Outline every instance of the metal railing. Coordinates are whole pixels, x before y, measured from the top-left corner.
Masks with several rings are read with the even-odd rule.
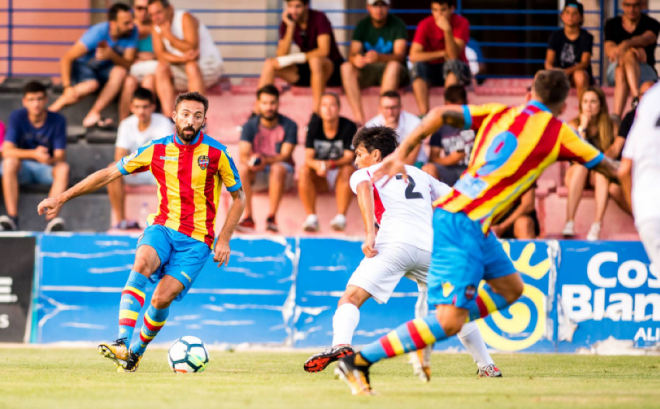
[[[76,29],[83,30],[90,27],[86,25],[62,25],[58,24],[44,25],[14,24],[14,13],[106,13],[105,9],[90,8],[86,9],[60,8],[45,9],[33,8],[14,8],[15,0],[8,0],[8,7],[0,10],[7,13],[7,24],[0,27],[7,30],[7,40],[0,43],[7,45],[7,56],[0,56],[0,61],[7,61],[7,70],[1,76],[31,76],[58,77],[60,73],[24,73],[13,69],[13,62],[57,62],[60,58],[33,56],[14,56],[14,48],[18,45],[55,46],[73,45],[74,41],[40,41],[14,40],[14,30],[31,30],[38,29],[59,30]],[[466,16],[484,14],[521,15],[557,15],[559,10],[512,10],[490,9],[467,9],[462,7],[462,0],[457,1],[457,13]],[[599,48],[599,58],[592,60],[592,64],[600,64],[597,79],[603,78],[604,55],[603,50],[604,0],[599,0],[600,11],[585,11],[586,14],[599,15],[599,27],[584,27],[584,29],[598,32],[598,43],[593,45]],[[541,31],[548,32],[557,30],[559,26],[513,26],[471,25],[470,31]],[[243,14],[282,14],[282,9],[189,9],[193,14],[216,14],[220,13]],[[511,48],[515,47],[542,48],[548,47],[546,42],[505,42],[485,41],[478,44],[484,48],[496,47]],[[278,30],[280,25],[206,25],[211,30]],[[490,64],[543,64],[545,59],[505,58],[483,58],[478,61]],[[278,41],[215,41],[217,46],[276,46]],[[328,14],[367,14],[365,9],[344,9],[342,10],[320,10]],[[232,56],[223,58],[228,62],[262,62],[264,58]],[[394,9],[389,12],[396,14],[412,14],[429,15],[429,9],[410,9],[402,10]],[[483,78],[522,77],[518,75],[503,75],[491,74],[479,76]],[[258,74],[227,73],[226,77],[254,77]],[[356,27],[352,25],[333,26],[335,30],[351,30]],[[407,30],[415,30],[417,25],[408,25]],[[351,42],[338,42],[338,44],[346,46]]]

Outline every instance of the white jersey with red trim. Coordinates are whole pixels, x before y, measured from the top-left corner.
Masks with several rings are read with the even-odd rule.
[[[415,167],[405,165],[408,178],[408,183],[403,179],[401,175],[397,175],[383,186],[384,179],[379,180],[373,187],[376,219],[380,226],[376,240],[376,244],[391,243],[406,243],[426,251],[432,252],[433,233],[432,222],[433,213],[432,202],[438,198],[450,192],[451,188]],[[353,173],[350,181],[351,189],[357,194],[357,187],[361,182],[370,180],[372,173],[382,165],[377,164],[370,167],[361,169]]]

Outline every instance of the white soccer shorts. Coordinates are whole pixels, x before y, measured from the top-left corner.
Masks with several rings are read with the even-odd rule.
[[[347,286],[356,286],[365,290],[379,303],[384,304],[388,301],[402,277],[406,277],[421,284],[425,287],[427,274],[431,261],[431,253],[408,244],[387,244],[377,245],[378,254],[372,258],[364,258],[349,280]]]

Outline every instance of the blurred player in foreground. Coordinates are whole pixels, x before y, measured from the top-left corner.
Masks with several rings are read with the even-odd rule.
[[[333,347],[311,357],[305,362],[304,369],[309,372],[320,372],[337,359],[353,354],[352,339],[360,318],[359,308],[371,297],[382,304],[388,301],[402,277],[407,277],[418,283],[420,295],[416,304],[415,317],[422,319],[428,315],[427,291],[427,275],[430,264],[433,240],[432,217],[432,201],[449,193],[451,188],[415,167],[406,165],[407,181],[400,176],[385,186],[371,183],[371,177],[383,159],[395,151],[398,144],[396,131],[387,126],[363,127],[353,138],[356,157],[355,163],[359,169],[351,176],[350,185],[357,196],[366,231],[366,239],[362,247],[365,257],[348,282],[346,290],[340,299],[333,320]],[[480,376],[502,376],[499,370],[493,363],[476,323],[472,322],[464,326],[457,335],[479,367],[478,372]],[[430,360],[432,344],[411,355],[416,374],[424,381],[429,382],[431,377]]]
[[[434,202],[435,209],[433,219],[434,240],[431,266],[428,278],[429,302],[436,306],[436,314],[407,322],[357,353],[340,359],[336,372],[350,387],[354,394],[372,394],[369,378],[369,366],[381,360],[424,348],[458,333],[466,322],[470,322],[506,308],[517,300],[524,292],[523,280],[495,236],[489,233],[491,224],[506,212],[520,195],[530,188],[546,167],[559,160],[568,160],[580,163],[614,179],[618,169],[618,163],[606,157],[557,118],[563,112],[570,85],[564,71],[546,70],[536,74],[532,89],[532,100],[526,105],[514,107],[497,104],[478,106],[447,106],[434,109],[417,129],[410,134],[395,153],[383,161],[381,167],[375,171],[371,180],[387,182],[396,177],[406,178],[405,158],[414,147],[444,124],[478,131],[468,168],[448,194]]]
[[[57,212],[63,204],[74,198],[94,191],[125,175],[137,172],[151,171],[156,178],[160,201],[158,210],[139,240],[134,265],[121,296],[118,339],[113,343],[101,343],[99,353],[115,362],[119,372],[136,370],[147,346],[165,324],[172,301],[182,299],[190,288],[209,257],[215,238],[215,220],[222,184],[226,186],[233,199],[224,224],[215,244],[213,260],[221,265],[228,263],[230,255],[229,242],[245,206],[245,198],[238,172],[231,157],[224,146],[200,131],[205,122],[208,108],[208,99],[196,92],[178,95],[172,117],[175,122],[176,134],[152,141],[118,162],[116,167],[98,171],[58,196],[44,200],[38,206],[38,213],[50,215]],[[159,281],[144,317],[144,322],[138,338],[129,347],[139,313],[145,301],[145,289],[148,279],[154,282]]]
[[[651,263],[651,269],[657,277],[660,272],[660,187],[658,183],[660,179],[660,110],[657,105],[660,100],[660,86],[656,83],[643,97],[637,109],[634,122],[627,139],[622,154],[622,161],[619,171],[619,175],[626,199],[633,210],[635,224]]]

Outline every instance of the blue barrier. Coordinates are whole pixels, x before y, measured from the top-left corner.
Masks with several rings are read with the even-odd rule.
[[[638,242],[508,241],[503,244],[526,282],[523,297],[506,311],[477,322],[489,347],[504,351],[559,352],[604,348],[611,344],[631,350],[652,347],[660,341],[660,278],[650,272],[644,248]],[[323,238],[239,238],[232,240],[232,256],[229,267],[218,268],[210,259],[184,301],[174,303],[167,324],[156,341],[165,344],[183,335],[197,335],[208,343],[252,343],[301,347],[319,347],[331,344],[333,311],[349,277],[362,259],[359,241]],[[31,341],[39,343],[66,341],[95,341],[116,338],[119,296],[133,261],[137,237],[74,234],[42,236],[39,241],[37,277],[34,294]],[[412,318],[417,295],[417,285],[404,278],[387,305],[379,305],[370,299],[363,307],[354,342],[359,345],[373,341],[401,323]],[[437,349],[462,349],[455,339],[435,345]]]

